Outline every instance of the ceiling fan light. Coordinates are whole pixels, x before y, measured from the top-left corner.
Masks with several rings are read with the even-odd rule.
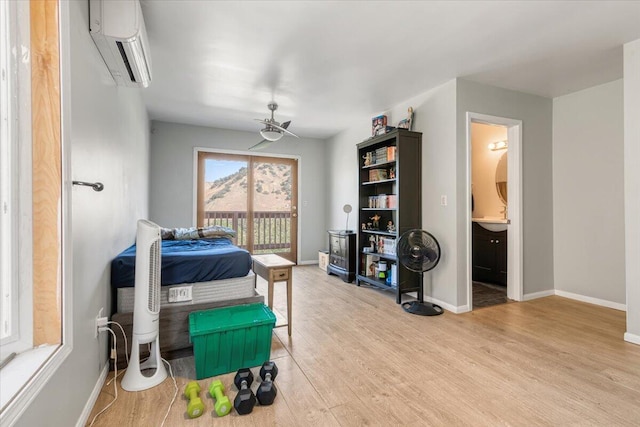
[[[280,139],[284,135],[280,132],[272,129],[269,129],[265,128],[260,131],[261,136],[265,139],[269,141],[276,141]]]

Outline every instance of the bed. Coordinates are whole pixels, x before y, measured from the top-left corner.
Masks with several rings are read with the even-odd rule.
[[[252,260],[249,252],[234,245],[228,237],[170,240],[162,240],[161,278],[160,341],[161,352],[168,358],[191,348],[188,327],[188,314],[193,311],[244,303],[264,302],[264,298],[255,291],[255,276],[252,270]],[[112,311],[112,319],[123,326],[129,338],[133,322],[136,246],[134,244],[119,254],[111,263]],[[173,301],[171,297],[171,288],[189,288],[191,292],[191,299],[186,301]],[[118,364],[124,361],[124,348],[118,348]]]

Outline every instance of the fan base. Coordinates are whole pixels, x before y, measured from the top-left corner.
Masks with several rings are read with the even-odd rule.
[[[424,316],[433,316],[442,314],[445,311],[439,306],[434,304],[417,301],[413,301],[411,302],[406,302],[402,304],[403,309],[407,312],[413,314]]]

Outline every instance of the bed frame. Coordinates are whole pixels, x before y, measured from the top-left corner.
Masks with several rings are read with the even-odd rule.
[[[192,345],[190,341],[189,326],[189,313],[196,311],[249,303],[264,303],[264,297],[256,292],[253,297],[178,306],[161,307],[159,325],[160,350],[162,357],[167,360],[192,355]],[[113,314],[112,321],[119,323],[123,328],[128,340],[127,351],[130,355],[133,323],[133,312]],[[113,329],[116,334],[118,342],[117,351],[117,364],[119,369],[126,368],[126,363],[124,343],[120,329],[116,325]],[[146,349],[141,348],[140,354],[141,358],[149,355]],[[114,361],[111,359],[110,368],[114,370]]]

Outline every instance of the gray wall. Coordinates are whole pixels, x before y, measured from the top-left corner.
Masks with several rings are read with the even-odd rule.
[[[554,283],[557,290],[621,304],[625,304],[624,217],[624,167],[623,80],[612,82],[553,99],[553,177]]]
[[[456,82],[453,80],[441,86],[411,99],[384,112],[375,112],[354,122],[359,124],[328,140],[326,164],[331,168],[327,178],[327,228],[344,228],[344,217],[342,206],[346,203],[351,203],[356,209],[358,200],[357,190],[358,163],[356,157],[356,144],[365,140],[371,135],[371,117],[383,113],[387,115],[389,124],[394,125],[402,119],[406,118],[408,106],[412,106],[414,110],[414,131],[422,132],[422,208],[423,228],[434,234],[440,243],[443,254],[437,268],[425,276],[426,290],[427,294],[444,301],[451,302],[455,301],[455,257],[451,256],[452,244],[455,240],[455,203],[444,207],[440,206],[439,198],[441,194],[450,194],[450,201],[455,202],[455,176],[450,175],[455,172],[455,133],[456,115],[455,104]]]
[[[640,39],[624,45],[624,157],[625,231],[626,239],[625,243],[627,324],[625,340],[640,344],[640,281],[640,138],[640,83]]]
[[[440,244],[442,256],[437,267],[424,275],[425,287],[425,294],[452,305],[456,305],[456,275],[457,269],[455,253],[456,229],[455,213],[457,209],[455,169],[456,161],[456,110],[455,106],[457,85],[455,79],[435,89],[412,99],[391,109],[394,124],[405,116],[408,106],[414,107],[414,130],[422,133],[422,228],[434,235]],[[446,195],[448,199],[448,206],[440,206],[440,195]]]
[[[70,32],[70,81],[63,79],[63,86],[71,84],[71,98],[64,102],[71,102],[71,118],[65,122],[70,123],[71,175],[73,180],[99,181],[105,184],[104,192],[98,193],[86,187],[73,187],[71,220],[72,236],[73,270],[72,294],[72,323],[64,326],[71,329],[73,336],[73,350],[17,422],[17,426],[72,426],[77,422],[106,362],[108,344],[106,334],[94,340],[94,322],[99,309],[103,306],[108,313],[110,301],[109,267],[111,259],[134,242],[136,220],[147,216],[148,196],[148,157],[149,145],[148,120],[139,90],[115,87],[88,31],[88,2],[79,2],[60,2],[64,43],[67,27]]]
[[[165,227],[187,227],[194,226],[194,148],[198,147],[228,150],[260,155],[290,155],[299,157],[299,262],[312,261],[317,262],[319,250],[324,248],[325,200],[325,189],[324,141],[316,139],[287,137],[263,150],[248,153],[248,148],[260,141],[258,132],[245,132],[163,122],[153,121],[151,141],[150,202],[149,208],[151,220]]]
[[[469,228],[466,222],[466,113],[471,112],[523,120],[523,218],[524,294],[553,289],[553,245],[552,176],[552,100],[541,97],[457,79],[386,110],[390,123],[394,124],[405,117],[408,106],[414,107],[414,130],[423,133],[422,192],[423,228],[430,231],[438,239],[442,249],[442,257],[438,267],[425,276],[425,293],[455,308],[467,306],[466,295],[467,232]],[[327,228],[340,227],[343,220],[342,205],[347,202],[357,205],[357,165],[355,157],[355,144],[370,136],[370,118],[381,112],[372,112],[371,117],[363,117],[356,126],[330,139],[327,148],[327,165],[331,168],[327,180]],[[440,195],[447,195],[448,206],[440,206]]]
[[[457,94],[457,199],[457,204],[464,206],[466,170],[465,158],[466,152],[466,112],[471,112],[522,120],[522,178],[523,282],[523,295],[554,289],[553,266],[553,231],[552,124],[552,103],[551,99],[458,79]],[[468,228],[465,219],[466,213],[461,209],[456,212],[458,224],[458,306],[466,304],[466,288],[460,284],[464,283],[466,252],[459,249],[465,249],[465,241]]]
[[[357,222],[358,190],[357,184],[358,176],[357,144],[368,138],[371,134],[371,117],[362,117],[355,126],[329,139],[326,146],[325,163],[328,168],[325,189],[327,202],[325,209],[326,221],[325,230],[334,229],[344,229],[346,225],[346,215],[343,211],[344,204],[350,204],[354,209],[349,218],[349,229],[354,229],[358,226]],[[325,236],[325,248],[328,248],[328,236]]]

